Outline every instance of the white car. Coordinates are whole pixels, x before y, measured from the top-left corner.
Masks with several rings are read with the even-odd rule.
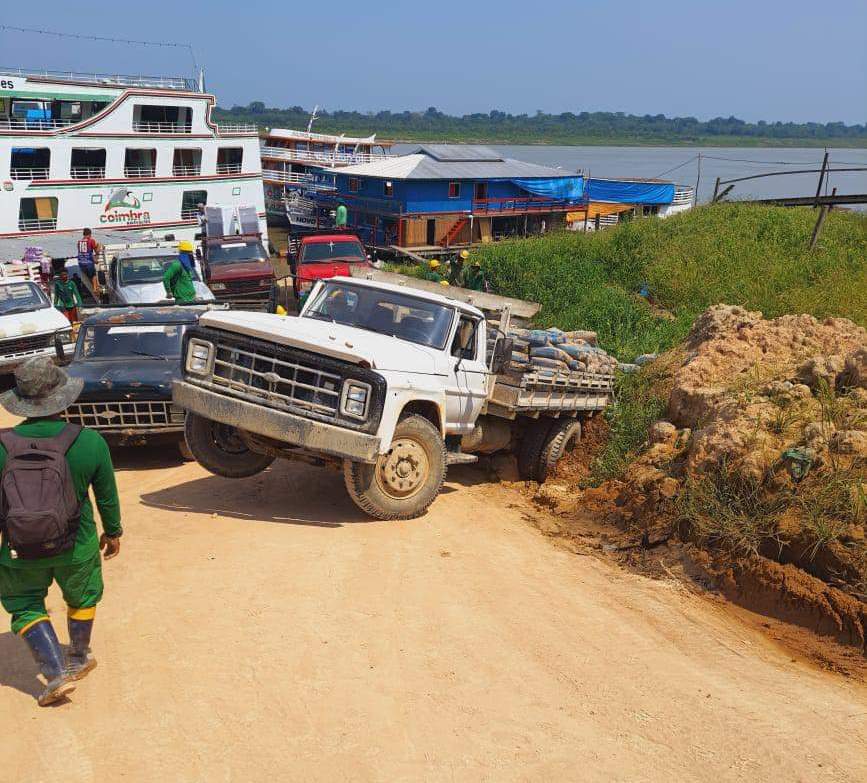
[[[71,325],[65,316],[53,307],[47,295],[35,282],[0,278],[0,373],[6,374],[13,372],[16,366],[31,357],[44,355],[55,356],[58,352],[58,343],[63,350],[71,353],[73,346]]]
[[[168,266],[178,257],[177,250],[167,247],[126,249],[112,256],[108,266],[107,285],[110,304],[140,305],[156,303],[167,299],[163,281],[163,275]],[[196,259],[196,268],[193,282],[198,302],[215,302],[215,296],[202,280],[201,270]]]

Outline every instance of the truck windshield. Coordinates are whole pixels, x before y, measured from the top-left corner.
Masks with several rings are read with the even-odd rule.
[[[445,346],[454,319],[454,310],[450,307],[401,293],[335,282],[330,282],[323,285],[304,313],[305,317],[330,321],[379,333],[442,350]]]
[[[319,263],[337,260],[345,260],[351,263],[363,262],[367,259],[362,245],[356,241],[332,241],[328,242],[319,242],[303,245],[301,260],[303,264],[310,263]]]
[[[180,355],[182,337],[187,324],[107,324],[86,325],[78,343],[78,358],[85,360],[128,359],[144,358],[160,360],[179,359]]]
[[[119,274],[119,285],[124,286],[161,283],[166,269],[175,260],[177,256],[160,256],[145,258],[127,258],[118,260]],[[198,274],[194,271],[193,280],[199,280]]]
[[[264,261],[269,257],[262,243],[257,241],[242,241],[238,242],[230,242],[208,245],[207,262],[213,265],[243,262],[251,262]]]
[[[0,315],[6,315],[33,311],[50,307],[50,302],[39,286],[31,282],[20,282],[0,286]]]

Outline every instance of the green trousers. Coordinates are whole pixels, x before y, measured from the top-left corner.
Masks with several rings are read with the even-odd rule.
[[[11,625],[13,633],[20,634],[35,624],[48,619],[45,600],[52,581],[56,581],[69,608],[69,616],[74,619],[85,620],[93,618],[96,606],[103,594],[103,584],[100,554],[96,554],[84,562],[52,567],[28,566],[17,568],[0,565],[0,604],[12,616]]]

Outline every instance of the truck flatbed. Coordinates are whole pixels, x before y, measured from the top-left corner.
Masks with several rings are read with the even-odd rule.
[[[515,370],[496,376],[488,400],[485,412],[505,418],[512,419],[519,415],[551,414],[556,415],[598,411],[605,408],[613,395],[615,376],[592,373],[576,372],[553,374],[536,370],[521,372]]]

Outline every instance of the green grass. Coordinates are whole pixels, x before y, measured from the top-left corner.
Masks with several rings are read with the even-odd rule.
[[[806,249],[817,214],[812,210],[729,204],[698,208],[664,220],[650,219],[633,221],[596,234],[564,232],[533,239],[506,241],[481,247],[477,253],[498,293],[541,302],[540,325],[557,325],[564,329],[587,328],[597,330],[602,347],[626,361],[641,353],[665,351],[684,337],[695,317],[709,305],[724,302],[762,311],[767,317],[804,312],[820,317],[844,315],[865,326],[867,319],[867,215],[831,212],[815,252]],[[637,294],[643,283],[648,285],[656,310]]]

